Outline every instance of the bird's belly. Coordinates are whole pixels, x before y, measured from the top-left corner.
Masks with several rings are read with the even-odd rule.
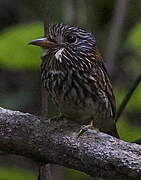
[[[83,99],[81,99],[79,95],[74,96],[74,94],[72,97],[72,94],[68,94],[68,97],[64,97],[64,96],[60,94],[60,96],[56,99],[56,103],[61,113],[62,114],[69,119],[76,122],[80,124],[89,124],[93,119],[95,127],[96,128],[100,128],[103,120],[104,115],[102,112],[102,111],[97,103],[93,101],[93,98],[88,96]],[[55,97],[54,98],[55,100]]]
[[[98,128],[100,127],[104,117],[104,111],[101,109],[103,108],[101,105],[100,107],[96,100],[95,102],[93,95],[94,96],[91,92],[87,91],[86,90],[84,94],[84,87],[80,86],[79,87],[76,81],[74,86],[73,76],[72,78],[63,76],[65,77],[56,76],[56,77],[52,75],[52,78],[48,78],[45,85],[49,93],[52,97],[56,105],[58,106],[59,112],[68,118],[77,122],[81,124],[87,124],[94,120],[95,127]]]
[[[94,114],[96,118],[96,109],[97,109],[96,105],[92,100],[91,98],[87,98],[86,97],[85,102],[81,102],[77,103],[76,101],[72,101],[71,103],[64,101],[63,103],[59,104],[59,106],[60,112],[70,119],[80,123],[82,124],[86,124],[90,123],[93,119]],[[78,96],[77,98],[79,98]]]

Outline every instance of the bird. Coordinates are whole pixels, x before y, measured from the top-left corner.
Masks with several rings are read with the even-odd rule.
[[[115,120],[116,108],[115,97],[112,89],[112,85],[109,74],[106,68],[104,60],[96,44],[96,38],[92,33],[88,32],[80,27],[62,24],[55,24],[49,26],[48,35],[42,38],[32,40],[29,44],[42,47],[44,50],[42,57],[41,70],[41,79],[47,92],[52,98],[62,116],[71,121],[81,124],[83,130],[89,127],[93,127],[103,132],[116,137],[119,138],[118,132],[117,132]]]

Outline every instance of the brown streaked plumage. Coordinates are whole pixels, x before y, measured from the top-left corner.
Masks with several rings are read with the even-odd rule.
[[[55,24],[57,25],[50,26],[48,36],[44,38],[35,40],[30,43],[31,44],[40,46],[44,48],[44,53],[42,57],[41,78],[47,91],[52,97],[54,101],[58,107],[60,112],[66,117],[81,124],[88,124],[93,120],[94,127],[98,128],[102,131],[114,136],[118,137],[114,120],[115,114],[115,99],[113,94],[111,82],[103,61],[103,59],[99,51],[96,46],[96,42],[95,38],[92,34],[85,31],[77,27],[70,26],[59,24]]]

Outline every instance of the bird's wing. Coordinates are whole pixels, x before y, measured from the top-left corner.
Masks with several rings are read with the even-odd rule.
[[[97,82],[100,88],[104,91],[107,96],[108,99],[110,103],[110,105],[112,109],[112,113],[113,115],[111,116],[115,117],[116,108],[115,97],[113,93],[113,91],[110,76],[109,78],[109,73],[107,71],[103,62],[102,61],[98,67],[99,67],[99,75],[98,82]]]
[[[108,73],[106,68],[102,57],[98,50],[96,50],[95,56],[96,62],[95,60],[94,65],[91,71],[92,71],[91,74],[95,77],[96,83],[95,82],[96,86],[97,92],[99,92],[99,97],[101,97],[102,102],[104,99],[104,95],[105,97],[105,104],[106,102],[106,98],[108,98],[108,102],[111,107],[112,116],[113,118],[115,117],[116,109],[115,97],[113,93],[111,81],[109,74],[110,73]]]

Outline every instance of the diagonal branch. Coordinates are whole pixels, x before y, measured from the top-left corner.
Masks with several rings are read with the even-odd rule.
[[[115,121],[117,122],[121,115],[125,109],[128,103],[134,92],[140,83],[141,81],[141,74],[139,74],[139,75],[136,79],[132,86],[127,93],[124,98],[121,104],[120,105],[118,110],[117,113]]]
[[[68,122],[60,119],[56,120],[50,122],[40,117],[35,116],[27,113],[22,113],[17,111],[13,111],[0,108],[0,150],[5,151],[16,154],[22,155],[30,158],[41,163],[52,163],[61,165],[81,171],[82,171],[94,177],[94,176],[106,178],[111,178],[116,179],[116,177],[122,178],[126,177],[131,177],[134,179],[139,180],[141,177],[141,146],[133,143],[128,143],[105,134],[93,130],[89,130],[77,139],[74,135],[74,132],[78,132],[80,125],[76,124],[72,122]]]

